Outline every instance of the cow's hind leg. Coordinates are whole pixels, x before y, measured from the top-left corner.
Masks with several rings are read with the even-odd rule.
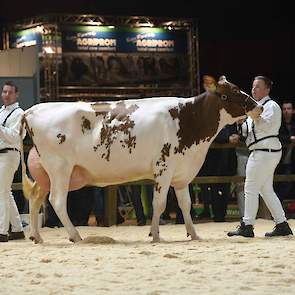
[[[51,184],[50,191],[49,200],[56,213],[69,235],[69,240],[73,242],[77,242],[82,240],[80,235],[77,230],[73,225],[68,215],[67,210],[67,201],[68,191],[70,179],[72,168],[66,167],[65,168],[66,164],[62,168],[58,166],[59,169],[53,171],[63,171],[60,175],[57,174],[53,175],[49,175]]]
[[[166,206],[167,200],[167,195],[170,183],[171,182],[164,179],[159,180],[158,178],[154,187],[153,204],[153,214],[151,226],[151,230],[150,234],[153,238],[153,242],[158,242],[160,241],[159,230],[159,223],[161,214],[164,212]]]
[[[176,194],[179,207],[181,208],[184,219],[185,225],[187,232],[188,237],[190,235],[192,240],[196,240],[199,239],[199,238],[196,233],[192,220],[190,213],[191,204],[191,200],[189,192],[189,188],[187,185],[186,187],[181,189],[176,189],[175,187],[175,192]]]
[[[41,206],[44,202],[46,197],[49,193],[44,191],[39,187],[35,191],[33,197],[29,199],[30,220],[30,239],[36,243],[42,243],[43,241],[40,234],[39,229],[39,225],[38,218]],[[36,186],[37,184],[38,183],[33,184]]]

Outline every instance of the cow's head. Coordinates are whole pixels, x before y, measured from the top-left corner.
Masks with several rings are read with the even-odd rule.
[[[240,117],[244,115],[250,116],[254,118],[260,115],[264,108],[256,102],[251,96],[242,91],[235,85],[226,80],[226,76],[221,76],[217,83],[211,76],[204,76],[204,88],[208,91],[214,93],[219,97],[222,107],[234,118]]]

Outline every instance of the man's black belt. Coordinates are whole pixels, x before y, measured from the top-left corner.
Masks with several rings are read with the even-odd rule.
[[[283,149],[282,148],[278,149],[272,149],[263,148],[259,149],[256,149],[250,150],[250,153],[254,151],[258,151],[271,152],[279,152]]]
[[[2,148],[4,149],[0,149],[0,153],[7,153],[9,151],[18,151],[18,152],[20,151],[16,148]]]

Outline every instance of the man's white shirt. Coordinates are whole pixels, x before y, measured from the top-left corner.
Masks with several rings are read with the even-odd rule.
[[[272,149],[279,149],[282,147],[280,141],[278,137],[279,131],[281,124],[282,112],[280,106],[268,96],[266,96],[257,103],[262,104],[264,108],[259,120],[255,122],[251,117],[248,117],[242,125],[242,134],[246,139],[246,144],[250,150],[257,149],[265,149],[263,148]],[[270,136],[278,136],[276,137],[268,137]]]
[[[3,105],[0,110],[0,149],[7,148],[15,148],[19,149],[20,147],[20,139],[21,141],[20,134],[21,120],[24,112],[19,106],[18,102],[15,103],[10,105],[6,107]],[[24,138],[26,134],[24,130],[23,137]],[[5,126],[3,126],[3,124],[6,119]]]

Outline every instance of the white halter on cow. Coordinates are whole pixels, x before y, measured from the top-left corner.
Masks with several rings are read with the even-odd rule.
[[[68,233],[70,241],[77,242],[82,239],[70,220],[67,213],[67,192],[88,185],[107,186],[145,179],[154,180],[153,217],[150,231],[154,241],[159,241],[159,218],[165,208],[168,189],[170,185],[174,187],[179,205],[183,213],[187,233],[193,240],[198,239],[190,214],[190,199],[188,185],[198,173],[205,159],[209,146],[221,129],[227,124],[231,124],[247,115],[258,116],[263,109],[251,97],[223,77],[217,82],[208,76],[205,80],[207,92],[192,98],[166,97],[150,98],[112,102],[63,102],[43,103],[33,106],[24,113],[23,122],[34,143],[34,148],[30,153],[28,163],[31,174],[35,181],[32,191],[32,181],[27,177],[22,149],[22,159],[24,191],[30,201],[31,227],[31,239],[37,243],[42,242],[37,223],[39,209],[46,195],[50,191],[49,199],[58,216]],[[29,194],[27,188],[31,185]]]

